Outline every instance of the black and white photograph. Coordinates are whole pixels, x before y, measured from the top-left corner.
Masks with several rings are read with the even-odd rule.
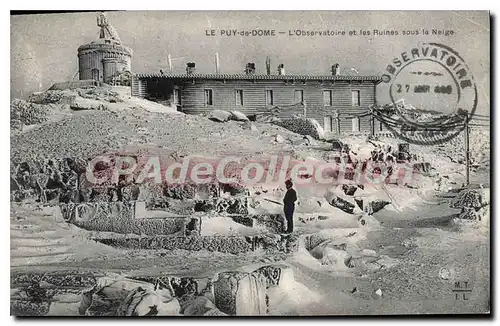
[[[490,11],[469,11],[213,10],[114,10],[108,11],[10,12],[10,316],[117,317],[169,317],[306,316],[490,315],[492,309],[490,216],[491,150]]]

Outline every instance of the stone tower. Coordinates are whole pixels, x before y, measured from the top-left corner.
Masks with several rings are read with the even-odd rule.
[[[118,80],[123,80],[123,74],[130,75],[131,65],[132,49],[121,44],[121,41],[115,29],[109,23],[105,14],[101,12],[97,18],[97,24],[100,28],[100,38],[88,44],[83,45],[78,48],[79,68],[79,80],[95,80],[110,84],[116,84]]]

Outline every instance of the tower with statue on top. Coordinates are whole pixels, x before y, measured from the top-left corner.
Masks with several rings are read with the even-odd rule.
[[[132,49],[122,44],[119,36],[116,30],[109,22],[106,14],[103,12],[98,14],[97,19],[97,25],[100,29],[99,38],[87,44],[80,46],[78,50],[79,80],[93,80],[111,85],[129,85],[131,76],[131,67]]]

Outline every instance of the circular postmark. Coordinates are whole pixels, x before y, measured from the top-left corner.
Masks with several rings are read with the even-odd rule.
[[[386,67],[382,80],[389,85],[389,94],[391,103],[374,111],[375,117],[388,129],[407,142],[422,145],[433,145],[451,140],[461,132],[474,113],[477,105],[477,87],[469,67],[458,53],[448,46],[437,43],[423,43],[422,45],[403,52]]]

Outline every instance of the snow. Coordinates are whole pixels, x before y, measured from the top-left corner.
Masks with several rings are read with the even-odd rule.
[[[285,315],[302,309],[321,300],[321,295],[310,289],[305,285],[296,281],[291,270],[284,270],[284,274],[279,285],[280,286],[270,288],[267,293],[269,300],[268,315]]]
[[[135,275],[210,275],[222,270],[254,270],[256,266],[287,262],[291,265],[279,287],[269,289],[269,315],[322,312],[381,313],[385,311],[427,311],[414,302],[436,301],[431,308],[442,309],[450,289],[440,276],[440,269],[449,271],[447,278],[468,277],[477,281],[477,291],[488,292],[490,205],[481,208],[481,221],[452,220],[456,211],[449,206],[450,199],[441,197],[464,183],[464,165],[449,158],[462,150],[458,139],[442,146],[410,146],[410,152],[418,154],[418,161],[431,163],[434,170],[419,175],[407,185],[403,183],[383,185],[368,183],[356,190],[354,196],[347,196],[338,184],[296,186],[298,197],[294,219],[295,231],[300,237],[298,251],[285,256],[267,257],[258,252],[240,256],[209,252],[123,250],[88,240],[93,234],[65,222],[57,208],[40,208],[36,206],[11,204],[11,265],[13,269],[40,268],[66,269],[70,266],[83,269],[92,268],[107,272],[114,270]],[[201,116],[186,116],[169,107],[127,95],[126,90],[120,90],[121,103],[106,103],[110,111],[65,112],[61,117],[12,136],[13,157],[22,160],[45,153],[60,157],[68,156],[87,157],[111,150],[144,148],[182,155],[202,153],[207,156],[220,157],[229,154],[252,159],[287,154],[310,161],[322,160],[329,145],[318,141],[314,147],[296,146],[288,139],[299,140],[303,137],[267,123],[255,123],[257,130],[246,130],[236,121],[218,123]],[[283,214],[282,199],[286,189],[278,181],[252,186],[249,190],[250,214]],[[224,215],[197,213],[202,219],[201,236],[251,236],[271,232],[265,228],[245,226]],[[340,140],[350,145],[353,160],[367,160],[375,148],[397,148],[398,140],[394,139],[367,142],[366,136],[350,136]],[[384,200],[391,203],[371,217],[357,207],[354,198],[366,201]],[[334,194],[354,204],[356,209],[352,215],[328,204]],[[144,204],[138,204],[137,218],[169,218],[177,215],[159,211],[146,211]],[[477,153],[489,154],[489,142],[484,133],[478,133],[478,146],[472,146]],[[71,314],[75,310],[69,305],[53,303],[50,314]],[[393,300],[398,308],[394,308],[386,301],[377,306],[372,297],[380,288],[382,300]],[[288,141],[280,145],[270,141],[276,134]],[[489,189],[484,189],[486,199],[489,203]],[[99,101],[89,100],[91,105]]]
[[[202,223],[201,236],[214,235],[246,235],[244,236],[258,235],[263,233],[267,233],[267,230],[257,227],[248,227],[239,223],[234,222],[231,218],[224,216],[216,216],[212,217],[203,217]]]

